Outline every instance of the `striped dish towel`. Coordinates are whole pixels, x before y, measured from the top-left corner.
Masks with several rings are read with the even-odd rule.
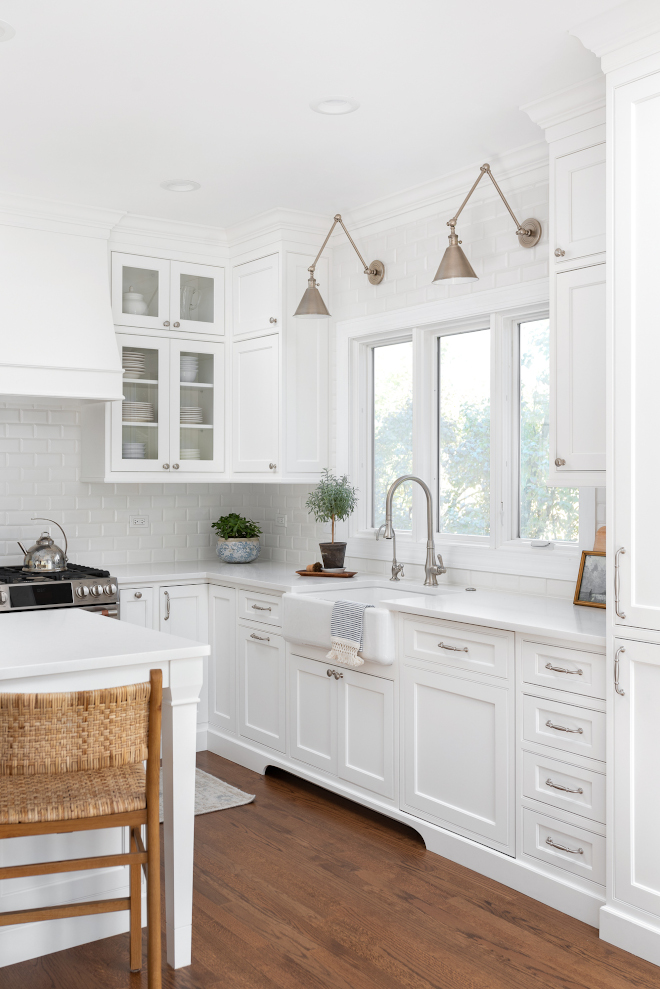
[[[363,633],[364,611],[373,605],[365,604],[349,600],[337,600],[333,606],[331,621],[331,650],[325,658],[330,661],[350,666],[363,665],[364,661],[357,653],[361,647]]]

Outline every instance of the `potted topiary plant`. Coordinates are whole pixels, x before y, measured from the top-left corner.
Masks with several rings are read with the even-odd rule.
[[[317,522],[332,522],[332,541],[319,544],[322,556],[324,569],[342,569],[344,565],[346,546],[346,542],[335,542],[335,520],[347,520],[355,509],[357,502],[357,490],[351,486],[346,475],[338,479],[326,468],[318,485],[307,499],[306,506]]]
[[[223,562],[232,563],[249,563],[256,559],[260,552],[260,545],[259,536],[262,530],[256,523],[243,517],[236,513],[230,513],[212,524],[218,535],[216,550],[218,556]]]

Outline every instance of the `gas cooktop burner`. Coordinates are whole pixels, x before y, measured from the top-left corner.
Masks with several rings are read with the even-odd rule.
[[[27,573],[23,571],[21,566],[0,567],[0,584],[11,584],[56,581],[64,581],[79,580],[87,578],[108,578],[111,572],[90,567],[69,564],[67,569],[59,572],[45,573]]]

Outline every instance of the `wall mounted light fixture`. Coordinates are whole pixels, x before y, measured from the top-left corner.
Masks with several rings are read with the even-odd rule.
[[[307,318],[321,318],[331,316],[318,289],[314,274],[317,263],[333,232],[338,222],[342,227],[359,258],[370,283],[376,285],[383,281],[385,268],[383,262],[377,260],[367,265],[347,229],[340,214],[336,214],[332,226],[321,247],[313,263],[309,268],[310,275],[307,288],[293,316]]]
[[[542,234],[542,228],[540,222],[533,218],[528,218],[520,224],[491,172],[490,165],[486,163],[481,166],[479,175],[454,217],[446,223],[450,227],[449,244],[442,259],[433,281],[450,280],[455,283],[473,280],[478,278],[460,245],[455,229],[458,218],[484,174],[488,174],[492,182],[516,225],[516,232],[521,247],[532,248],[539,242]]]

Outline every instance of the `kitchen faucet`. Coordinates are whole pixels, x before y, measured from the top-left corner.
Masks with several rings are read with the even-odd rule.
[[[427,506],[427,551],[425,567],[425,578],[424,585],[437,586],[437,576],[446,573],[441,554],[437,554],[438,566],[435,562],[436,558],[433,531],[433,512],[431,491],[423,480],[413,475],[405,475],[396,479],[389,487],[386,498],[386,516],[384,538],[389,539],[394,539],[394,529],[392,523],[392,505],[393,495],[398,486],[407,481],[415,481],[421,486],[426,496]],[[394,563],[393,565],[393,580],[394,578]]]
[[[392,575],[390,579],[392,581],[399,581],[401,576],[403,575],[404,568],[403,564],[398,564],[396,556],[396,537],[394,528],[392,526],[393,550],[393,558],[391,571]],[[382,529],[386,527],[384,522],[378,529],[376,533],[376,540],[378,540]]]

